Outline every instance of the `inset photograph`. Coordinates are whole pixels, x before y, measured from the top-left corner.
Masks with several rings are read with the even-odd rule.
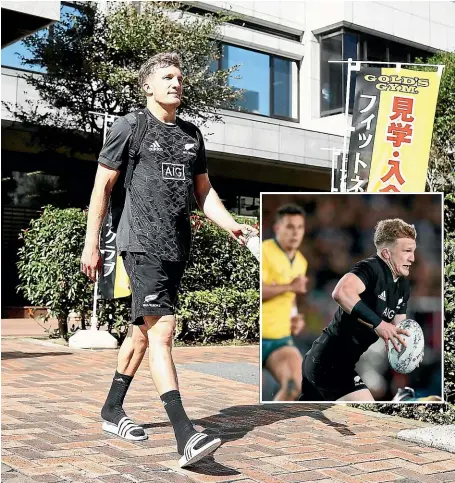
[[[316,194],[262,193],[261,206],[261,402],[297,401],[302,402],[443,402],[443,265],[442,261],[443,221],[443,199],[441,194]]]

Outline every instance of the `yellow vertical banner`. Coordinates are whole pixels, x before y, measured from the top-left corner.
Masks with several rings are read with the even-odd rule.
[[[416,71],[401,69],[398,73],[396,68],[383,68],[379,76],[375,75],[365,76],[365,81],[374,83],[380,97],[367,192],[424,192],[426,180],[434,119],[440,81],[440,73]]]

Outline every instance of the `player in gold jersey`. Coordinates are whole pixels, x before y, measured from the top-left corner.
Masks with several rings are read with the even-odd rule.
[[[301,371],[302,357],[298,349],[294,346],[291,335],[296,335],[303,330],[303,318],[298,318],[301,323],[294,323],[291,331],[291,319],[295,305],[296,295],[306,293],[307,277],[306,279],[307,261],[298,249],[303,239],[304,233],[305,214],[302,208],[296,205],[285,205],[277,210],[273,227],[275,238],[264,241],[262,247],[262,320],[261,328],[262,342],[262,365],[266,367],[281,387],[273,399],[277,401],[288,401],[297,399],[301,390]]]

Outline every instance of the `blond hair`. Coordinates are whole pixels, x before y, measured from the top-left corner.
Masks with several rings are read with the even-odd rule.
[[[398,218],[393,219],[387,219],[378,222],[375,229],[374,238],[374,243],[377,249],[392,245],[400,238],[407,238],[416,240],[417,234],[414,225],[411,225]]]
[[[181,69],[181,61],[180,56],[175,52],[170,53],[159,53],[155,55],[146,61],[141,67],[138,74],[138,83],[141,90],[148,76],[156,72],[159,68],[163,68],[171,66]]]

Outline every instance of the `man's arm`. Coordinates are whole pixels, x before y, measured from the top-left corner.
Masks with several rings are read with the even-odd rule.
[[[340,280],[333,291],[332,296],[335,302],[346,312],[350,314],[355,305],[360,301],[360,294],[364,292],[366,288],[366,286],[358,276],[352,273],[346,273]]]
[[[307,283],[308,279],[306,277],[299,275],[291,283],[287,284],[270,284],[262,283],[262,300],[265,301],[287,292],[292,292],[298,294],[305,294],[307,291]]]
[[[265,301],[275,297],[284,293],[292,291],[291,288],[291,284],[285,284],[281,285],[273,284],[268,284],[262,283],[262,300]]]
[[[195,186],[194,194],[197,202],[200,208],[208,218],[220,227],[227,231],[235,238],[239,238],[243,241],[239,235],[249,232],[252,233],[257,234],[257,230],[247,225],[237,223],[224,206],[211,184],[207,173],[196,175],[194,180]]]
[[[399,351],[399,347],[396,341],[407,346],[400,334],[410,335],[407,331],[395,327],[395,325],[384,321],[360,299],[360,294],[364,292],[366,287],[363,281],[356,275],[352,273],[348,273],[341,278],[332,294],[333,299],[348,313],[356,317],[360,322],[365,324],[374,330],[378,336],[384,340],[387,352],[389,339],[397,351]]]
[[[114,185],[119,175],[119,171],[100,164],[99,163],[96,175],[87,216],[87,229],[84,248],[81,259],[81,271],[94,281],[96,278],[96,272],[99,267],[101,260],[99,249],[99,234],[102,222],[105,216],[111,192]]]

